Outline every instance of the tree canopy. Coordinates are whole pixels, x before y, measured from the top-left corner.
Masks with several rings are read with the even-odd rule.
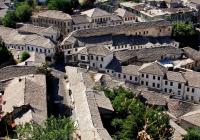
[[[32,8],[26,3],[22,3],[18,5],[15,12],[16,16],[18,20],[18,21],[22,22],[26,22],[29,21],[32,14]]]
[[[72,7],[71,0],[49,0],[48,3],[48,9],[53,10],[58,10],[66,12],[72,12]]]
[[[0,65],[10,60],[11,59],[13,59],[13,57],[9,50],[6,48],[5,43],[0,41]]]
[[[43,126],[33,123],[25,123],[27,124],[17,126],[16,132],[17,132],[19,139],[38,140],[67,140],[72,139],[72,135],[75,130],[74,124],[71,120],[70,118],[60,117],[56,118],[52,116],[45,121]]]
[[[198,45],[198,36],[196,31],[193,25],[191,24],[193,23],[189,23],[178,21],[180,22],[177,22],[173,23],[172,32],[172,36],[176,41],[180,42],[180,46],[183,47],[185,47],[189,46],[194,48],[197,49]]]
[[[5,27],[9,27],[14,28],[15,26],[16,20],[16,18],[17,20],[16,15],[14,11],[8,11],[4,17],[3,20],[3,24]]]
[[[31,55],[27,52],[25,51],[21,53],[20,60],[23,61],[27,60],[30,56]]]
[[[184,136],[183,140],[200,140],[200,128],[190,128],[187,130],[187,134]]]
[[[168,114],[164,113],[163,108],[151,107],[150,107],[144,103],[139,99],[137,97],[134,93],[121,87],[118,88],[113,90],[105,89],[104,90],[106,96],[110,99],[112,104],[115,111],[115,114],[111,122],[111,127],[113,138],[116,139],[130,140],[134,139],[141,138],[143,134],[144,134],[154,139],[165,139],[170,137],[173,133],[171,126],[169,124],[169,119]]]

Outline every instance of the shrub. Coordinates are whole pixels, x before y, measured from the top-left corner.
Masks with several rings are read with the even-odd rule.
[[[27,60],[30,56],[31,55],[27,52],[26,51],[22,52],[20,60],[23,61]]]

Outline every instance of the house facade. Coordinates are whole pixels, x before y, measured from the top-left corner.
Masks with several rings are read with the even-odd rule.
[[[141,66],[131,65],[125,66],[123,66],[127,68],[120,68],[122,69],[126,69],[126,71],[120,70],[122,71],[117,71],[110,69],[106,68],[105,71],[108,74],[112,76],[125,81],[128,82],[146,87],[150,90],[154,90],[159,92],[163,94],[167,94],[173,97],[178,99],[190,101],[196,103],[200,103],[200,84],[199,80],[200,78],[200,74],[197,72],[191,71],[181,72],[169,71],[168,69],[158,62],[151,62],[153,63],[148,63]],[[126,72],[129,71],[129,73]]]
[[[35,26],[50,27],[50,26],[57,27],[59,29],[60,29],[61,34],[64,35],[69,34],[67,33],[71,32],[72,28],[72,20],[71,16],[67,14],[62,12],[63,11],[50,10],[46,10],[48,11],[41,12],[36,14],[32,16],[32,24],[37,25]]]

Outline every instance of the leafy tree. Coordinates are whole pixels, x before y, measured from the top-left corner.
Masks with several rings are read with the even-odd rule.
[[[11,59],[13,59],[13,57],[9,50],[7,49],[4,42],[0,42],[0,59],[1,57],[0,62],[0,66],[3,62],[4,63],[8,61]]]
[[[176,41],[180,42],[180,46],[183,47],[189,46],[194,48],[197,49],[198,45],[198,36],[196,31],[193,25],[191,24],[193,23],[179,22],[181,21],[173,23],[172,32],[172,36]]]
[[[187,130],[187,134],[184,136],[183,140],[200,140],[200,128],[190,128]]]
[[[169,138],[172,134],[173,132],[171,127],[169,124],[169,118],[167,114],[163,112],[163,109],[161,108],[154,107],[150,107],[144,103],[138,98],[137,99],[137,95],[132,92],[131,91],[121,87],[112,90],[106,89],[104,89],[105,95],[110,99],[112,104],[115,111],[115,114],[112,120],[111,124],[111,128],[114,133],[113,134],[113,139],[117,139],[130,140],[134,139],[141,138],[141,136],[146,135],[154,139],[165,139]]]
[[[60,117],[56,118],[52,116],[51,117],[47,119],[44,123],[44,125],[40,125],[33,123],[25,123],[27,124],[17,126],[16,132],[17,132],[19,139],[38,140],[68,140],[72,138],[72,135],[75,130],[74,124],[71,120],[70,118]]]
[[[21,3],[21,4],[17,6],[16,11],[15,11],[17,19],[21,22],[25,22],[29,21],[32,14],[32,8],[26,3]]]
[[[48,3],[48,9],[53,10],[58,10],[70,13],[72,12],[72,7],[71,0],[49,0]]]
[[[30,56],[31,55],[27,52],[25,51],[21,53],[21,59],[20,57],[21,61],[23,61],[27,60]]]
[[[16,23],[16,19],[17,19],[14,11],[8,11],[4,17],[3,20],[3,25],[6,27],[11,27],[11,28],[15,27]]]

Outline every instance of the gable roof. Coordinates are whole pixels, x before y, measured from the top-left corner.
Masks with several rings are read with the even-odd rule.
[[[194,60],[200,60],[200,52],[199,52],[196,50],[190,47],[186,47],[182,48],[182,49],[186,56]]]
[[[77,53],[82,54],[89,55],[87,54],[91,55],[95,55],[106,56],[112,53],[110,50],[105,47],[101,46],[89,46],[91,47],[86,47],[82,49]]]
[[[86,16],[87,15],[72,15],[72,20],[74,24],[78,24],[89,23],[89,21]]]
[[[200,88],[200,73],[193,71],[188,71],[184,73],[184,76],[187,81],[188,86],[196,87]]]
[[[139,72],[144,73],[156,75],[164,76],[167,70],[165,67],[158,62],[155,61],[155,62],[144,64],[142,66],[140,70],[139,71]]]
[[[138,70],[139,70],[141,66],[133,65],[129,65],[127,66],[122,66],[122,73],[130,75],[139,75]]]
[[[110,16],[110,13],[107,12],[98,8],[94,8],[83,12],[81,12],[82,15],[86,15],[91,18],[97,17]]]
[[[193,111],[186,114],[180,117],[180,119],[186,121],[191,124],[195,126],[196,126],[200,127],[200,117],[199,119],[200,114],[200,110],[195,110],[197,111]]]
[[[117,13],[118,16],[123,17],[133,17],[134,15],[134,14],[126,10],[126,9],[119,8],[114,12]]]
[[[64,20],[68,20],[72,19],[70,15],[61,11],[53,10],[49,10],[42,12],[38,13],[35,15],[32,16],[35,17],[44,17],[57,19]]]
[[[179,72],[167,71],[166,75],[166,79],[169,80],[174,81],[181,82],[185,83],[186,81],[183,76],[182,73]]]

